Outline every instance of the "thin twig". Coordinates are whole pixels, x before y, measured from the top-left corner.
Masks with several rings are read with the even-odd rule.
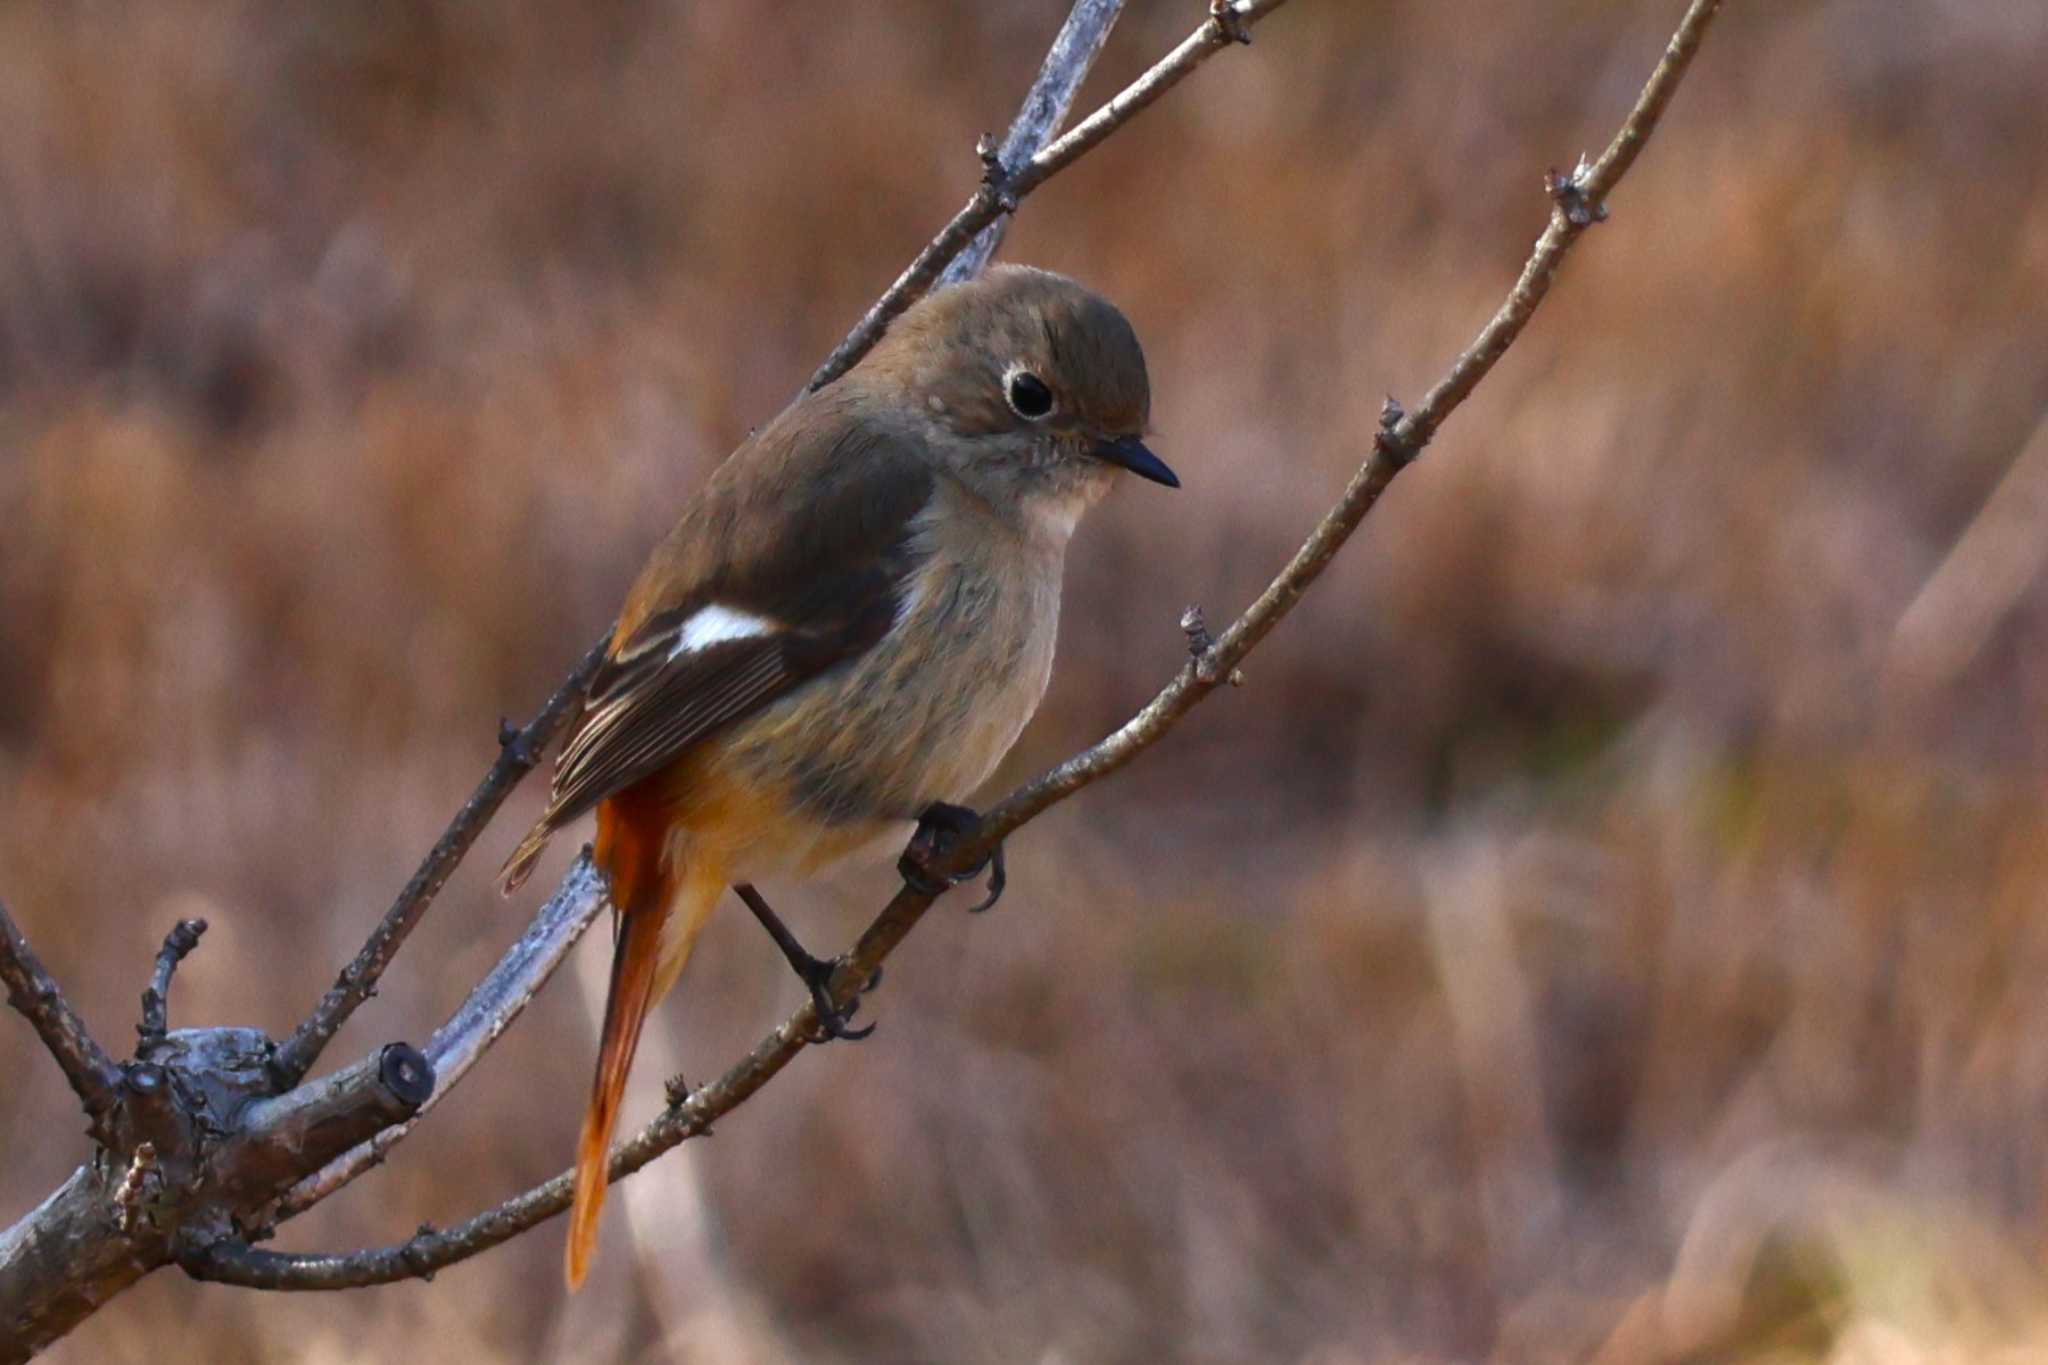
[[[158,954],[151,985],[143,991],[138,1035],[145,1040],[162,1038],[168,1031],[168,998],[172,979],[180,963],[193,950],[208,927],[204,919],[180,920],[167,934]]]
[[[521,938],[512,945],[423,1050],[437,1080],[432,1095],[411,1118],[377,1133],[292,1187],[280,1200],[273,1220],[280,1223],[312,1207],[382,1161],[454,1087],[517,1017],[550,977],[606,903],[604,882],[585,851]]]
[[[1403,423],[1427,418],[1414,429],[1432,434],[1472,389],[1439,383],[1414,418],[1391,406],[1370,453],[1341,496],[1263,593],[1126,724],[1097,744],[1026,784],[986,813],[973,836],[960,840],[932,869],[939,874],[973,867],[1009,834],[1051,806],[1119,769],[1160,740],[1189,710],[1226,681],[1237,665],[1293,608],[1420,447],[1395,443]],[[186,1259],[186,1269],[198,1278],[276,1290],[334,1290],[425,1277],[510,1239],[568,1207],[573,1174],[566,1172],[446,1231],[425,1228],[405,1243],[347,1253],[284,1254],[222,1243]],[[618,1180],[702,1131],[752,1095],[813,1040],[815,1010],[808,1001],[722,1076],[671,1107],[612,1153],[609,1176]],[[1575,182],[1611,192],[1668,102],[1721,0],[1693,0],[1673,42],[1606,156]],[[830,995],[841,1004],[859,988],[929,908],[933,898],[905,885],[866,931],[834,973]],[[1507,325],[1514,296],[1452,365],[1453,376],[1476,363],[1482,376],[1521,329],[1543,296],[1539,289]],[[1515,289],[1519,297],[1534,272],[1549,278],[1584,226],[1558,234],[1559,207]]]
[[[543,751],[580,702],[588,681],[602,661],[606,640],[594,645],[526,728],[501,730],[498,758],[403,889],[362,948],[304,1022],[277,1050],[272,1063],[273,1078],[281,1091],[295,1086],[317,1060],[323,1049],[359,1005],[372,995],[382,972],[509,793],[535,764]]]
[[[385,1131],[289,1191],[278,1210],[280,1221],[305,1211],[379,1162],[451,1088],[520,1012],[601,908],[601,889],[588,896],[573,872],[520,940],[426,1049],[439,1079],[435,1095],[413,1120]],[[1121,11],[1124,0],[1078,0],[1058,34],[999,151],[990,151],[998,166],[1026,162],[1054,136]],[[1000,244],[1001,221],[992,223],[951,261],[950,272],[972,262],[963,279],[977,272]],[[578,697],[594,661],[588,657],[572,683]],[[414,888],[410,885],[384,923],[388,926]],[[548,742],[544,734],[527,745],[530,757]],[[374,938],[350,970],[363,963],[380,939]],[[456,849],[441,872],[442,880],[464,850]],[[383,953],[386,962],[403,934]],[[349,981],[346,971],[336,991]]]
[[[1049,49],[1038,76],[1000,147],[986,151],[988,173],[1000,180],[1008,177],[1008,167],[1022,164],[1047,144],[1065,121],[1073,101],[1123,9],[1124,0],[1077,0]],[[971,279],[980,274],[1000,246],[1010,218],[1006,212],[987,224],[943,270],[935,283],[941,287]]]
[[[891,321],[930,290],[946,266],[997,219],[1012,212],[1028,194],[1112,134],[1220,50],[1237,43],[1240,32],[1280,7],[1286,0],[1237,0],[1223,9],[1228,18],[1212,16],[1176,48],[1089,117],[1011,171],[1007,160],[994,167],[985,155],[983,179],[965,205],[868,310],[812,376],[805,389],[817,390],[845,373],[873,346]]]
[[[97,1137],[102,1121],[118,1102],[119,1069],[91,1034],[19,930],[4,902],[0,902],[0,982],[5,984],[10,1004],[30,1022],[83,1104]]]
[[[1689,67],[1707,27],[1721,9],[1720,0],[1693,0],[1627,119],[1598,160],[1566,177],[1551,176],[1547,184],[1554,201],[1551,220],[1504,304],[1413,413],[1405,415],[1386,433],[1391,455],[1412,459],[1432,438],[1441,422],[1462,402],[1518,336],[1549,289],[1567,251],[1587,227],[1605,218],[1605,199],[1636,160]]]

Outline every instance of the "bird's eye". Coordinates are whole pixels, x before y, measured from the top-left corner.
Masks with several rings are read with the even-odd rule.
[[[1019,370],[1010,375],[1006,394],[1009,404],[1017,414],[1027,419],[1034,420],[1045,417],[1053,408],[1053,395],[1045,383],[1035,375],[1027,371]]]

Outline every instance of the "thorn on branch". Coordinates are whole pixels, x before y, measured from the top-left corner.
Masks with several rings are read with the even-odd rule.
[[[1223,41],[1244,45],[1251,45],[1252,37],[1246,22],[1244,10],[1236,0],[1210,0],[1209,15]]]
[[[1592,166],[1583,152],[1570,175],[1561,174],[1554,166],[1545,175],[1545,191],[1573,226],[1583,228],[1607,219],[1608,211],[1604,203],[1594,203],[1586,197],[1585,186],[1592,172]]]
[[[137,1028],[140,1039],[145,1043],[162,1039],[168,1031],[168,997],[173,975],[184,958],[194,950],[209,924],[203,919],[180,920],[168,933],[156,957],[153,978],[141,996],[141,1018]]]

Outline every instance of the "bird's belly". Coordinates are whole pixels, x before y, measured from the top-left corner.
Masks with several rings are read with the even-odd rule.
[[[896,629],[846,669],[826,675],[736,727],[721,746],[719,768],[777,793],[789,816],[780,838],[764,841],[741,859],[764,877],[787,871],[806,872],[902,834],[932,801],[962,801],[990,775],[1035,711],[1049,680],[1057,622],[1057,577],[1047,591],[1003,586],[991,578],[943,565],[928,574]]]

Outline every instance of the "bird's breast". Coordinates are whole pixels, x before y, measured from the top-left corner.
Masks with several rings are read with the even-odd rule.
[[[1058,622],[1062,551],[984,527],[958,527],[959,534],[934,534],[926,557],[908,581],[894,626],[882,640],[856,660],[813,681],[736,729],[724,748],[724,762],[783,792],[793,815],[812,828],[815,843],[790,860],[806,867],[827,861],[912,819],[934,801],[962,801],[987,778],[1035,712],[1049,681]]]

